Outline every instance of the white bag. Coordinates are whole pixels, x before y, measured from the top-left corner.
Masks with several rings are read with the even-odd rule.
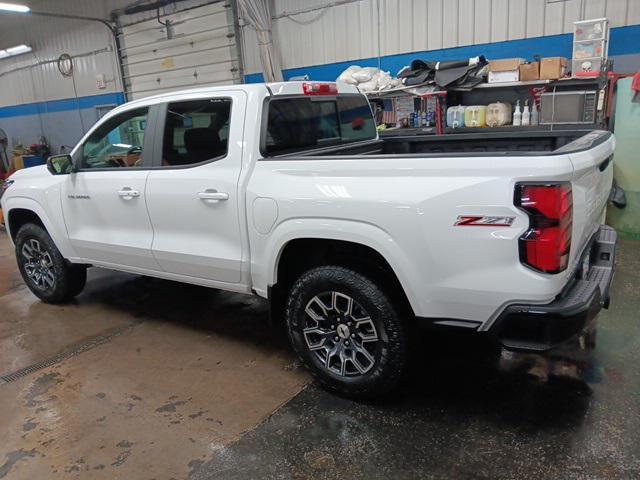
[[[354,79],[352,75],[356,72],[361,70],[361,66],[353,65],[343,71],[337,79],[339,81],[347,83],[353,85],[357,85],[358,81]]]

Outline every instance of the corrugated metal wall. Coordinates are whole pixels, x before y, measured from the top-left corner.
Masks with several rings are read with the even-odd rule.
[[[118,91],[122,89],[118,77],[113,37],[107,28],[99,24],[72,20],[12,15],[1,18],[2,32],[0,36],[4,47],[28,42],[34,49],[33,53],[0,60],[0,106],[13,105],[74,97],[85,96]],[[34,10],[50,11],[80,15],[107,18],[109,10],[106,4],[93,2],[78,2],[52,0],[48,1],[30,2]],[[76,57],[74,61],[74,79],[65,77],[58,72],[56,63],[50,61],[56,59],[64,52]],[[107,82],[106,89],[101,90],[96,87],[96,73],[103,73]]]
[[[107,27],[95,22],[35,16],[3,15],[0,19],[0,40],[2,48],[24,43],[33,46],[33,53],[0,60],[0,127],[8,134],[11,145],[35,143],[44,135],[57,152],[64,145],[73,145],[106,109],[123,101],[123,86],[119,74],[115,39]],[[131,4],[133,0],[29,0],[32,11],[52,12],[108,19],[112,11]],[[120,21],[132,32],[143,28],[145,20],[155,19],[156,11],[120,16]],[[213,0],[188,0],[164,8],[161,13],[170,15],[178,10],[189,9],[211,4]],[[73,56],[74,72],[73,77],[65,77],[58,70],[56,60],[63,52]],[[176,26],[176,36],[187,34],[184,23]],[[98,88],[96,75],[104,76],[105,88]],[[147,31],[151,34],[160,33],[161,25]],[[204,27],[211,28],[211,21]],[[204,28],[197,25],[193,28]]]
[[[280,51],[282,63],[284,69],[390,55],[552,35],[572,32],[574,21],[607,16],[612,27],[640,24],[640,0],[358,0],[337,2],[329,0],[273,0],[275,42]],[[256,43],[255,33],[249,26],[243,26],[245,71],[250,74],[261,70]],[[308,9],[312,11],[295,15],[290,13]]]

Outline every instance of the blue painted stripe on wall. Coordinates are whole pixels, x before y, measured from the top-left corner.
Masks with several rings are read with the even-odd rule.
[[[549,57],[560,56],[571,58],[572,54],[572,34],[562,34],[550,36],[466,46],[452,48],[386,56],[381,58],[381,66],[383,70],[389,71],[394,75],[404,66],[416,58],[441,61],[459,59],[483,55],[490,59],[520,57],[532,60],[534,55],[539,55]],[[283,75],[286,81],[292,77],[307,75],[314,80],[334,81],[348,66],[356,64],[363,67],[379,65],[376,57],[343,62],[288,69],[283,71]],[[611,28],[610,37],[609,56],[613,56],[640,53],[640,25]],[[246,83],[256,83],[264,81],[261,73],[246,74],[245,79]]]
[[[74,98],[35,103],[4,107],[0,107],[0,118],[6,118],[22,116],[43,114],[57,112],[72,111],[80,109],[88,109],[100,105],[107,105],[114,104],[119,105],[124,103],[124,94],[121,92],[81,97],[77,99]]]

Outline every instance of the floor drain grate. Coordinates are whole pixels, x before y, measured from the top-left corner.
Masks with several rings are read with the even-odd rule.
[[[0,376],[0,385],[12,382],[31,374],[37,371],[54,365],[98,346],[106,343],[137,325],[136,323],[105,334],[101,334],[90,338],[82,342],[72,346],[49,358],[35,363],[17,371],[4,375]]]

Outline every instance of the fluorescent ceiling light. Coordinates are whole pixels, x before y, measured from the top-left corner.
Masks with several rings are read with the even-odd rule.
[[[32,48],[27,45],[24,44],[4,49],[0,49],[0,59],[22,54],[27,53],[32,51]]]
[[[10,3],[0,2],[0,11],[8,11],[13,12],[26,13],[30,11],[30,7],[23,5]]]
[[[11,55],[17,55],[23,53],[27,53],[33,50],[32,49],[31,47],[24,44],[13,47],[8,48],[4,49]]]

